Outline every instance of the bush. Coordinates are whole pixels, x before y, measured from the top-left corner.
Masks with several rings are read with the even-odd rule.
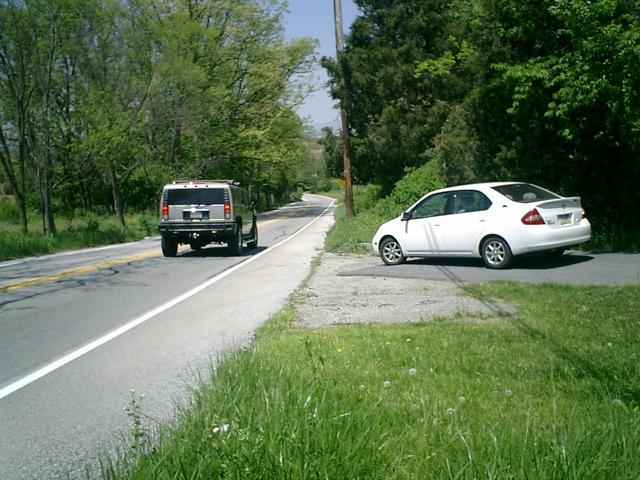
[[[343,206],[336,210],[336,222],[327,236],[325,247],[328,251],[361,253],[367,251],[365,244],[369,244],[377,228],[383,223],[397,216],[426,193],[444,187],[436,162],[430,162],[422,166],[410,171],[400,180],[395,185],[392,191],[387,197],[380,199],[382,188],[376,185],[360,186],[354,187],[354,208],[356,212],[356,218],[347,218]]]
[[[12,224],[19,224],[19,219],[18,210],[16,204],[12,202],[7,199],[0,199],[0,222]]]

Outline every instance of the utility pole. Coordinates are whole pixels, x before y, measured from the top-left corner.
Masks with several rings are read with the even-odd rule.
[[[344,66],[343,52],[344,48],[344,40],[342,24],[342,13],[341,0],[333,0],[334,4],[334,17],[337,55],[337,62],[342,85],[339,89],[342,133],[343,153],[343,162],[345,185],[345,200],[347,217],[354,217],[352,184],[349,132],[349,125],[347,108],[348,104],[347,77],[347,70]]]

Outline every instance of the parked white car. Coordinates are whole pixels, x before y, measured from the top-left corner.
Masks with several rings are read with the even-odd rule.
[[[481,257],[488,268],[499,269],[508,267],[514,256],[534,252],[548,252],[555,255],[561,255],[565,249],[588,241],[591,236],[591,226],[582,207],[580,197],[563,197],[533,184],[514,182],[496,182],[456,186],[431,192],[420,199],[399,217],[380,226],[372,240],[373,248],[387,265],[401,264],[408,257],[448,256],[455,257]]]

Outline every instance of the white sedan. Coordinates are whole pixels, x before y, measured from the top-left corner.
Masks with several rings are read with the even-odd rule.
[[[453,257],[481,257],[488,268],[499,269],[509,267],[514,255],[547,251],[552,254],[561,255],[565,249],[588,241],[591,236],[591,226],[582,208],[580,197],[564,197],[532,184],[515,182],[494,182],[457,186],[434,191],[425,195],[399,217],[381,225],[372,239],[373,248],[387,265],[401,264],[408,257],[448,256]]]

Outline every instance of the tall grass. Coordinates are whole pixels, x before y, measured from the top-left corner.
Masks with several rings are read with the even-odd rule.
[[[275,328],[263,330],[252,347],[236,353],[219,365],[209,382],[199,386],[190,404],[183,409],[174,425],[161,427],[157,438],[143,450],[132,449],[103,472],[106,479],[213,479],[384,479],[455,478],[634,479],[640,477],[640,368],[638,364],[640,287],[616,288],[528,286],[501,283],[475,288],[475,294],[494,295],[518,305],[517,315],[464,323],[449,319],[420,324],[343,326],[309,330],[291,327],[296,312],[290,305],[274,321]]]
[[[25,235],[19,231],[19,226],[8,222],[0,223],[0,260],[51,253],[58,251],[103,245],[135,240],[156,234],[157,217],[154,213],[145,212],[126,215],[127,228],[122,229],[116,226],[113,216],[89,214],[77,215],[72,218],[62,218],[57,222],[58,228],[58,233],[51,235],[42,233],[41,227],[36,222],[30,223],[30,233]]]

